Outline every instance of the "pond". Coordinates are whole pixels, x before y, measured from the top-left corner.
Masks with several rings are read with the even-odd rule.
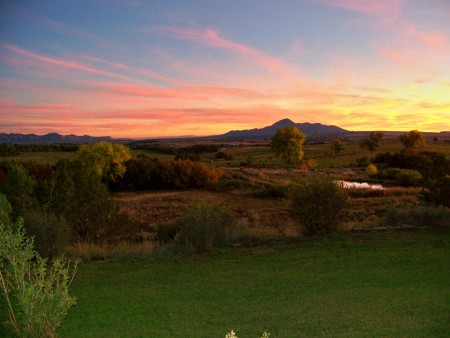
[[[343,188],[348,189],[364,189],[381,190],[385,189],[382,185],[378,184],[370,184],[366,182],[354,182],[341,180],[335,182],[339,183]]]

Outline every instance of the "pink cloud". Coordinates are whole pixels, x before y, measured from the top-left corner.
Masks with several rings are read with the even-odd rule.
[[[1,43],[0,45],[1,47],[20,55],[33,60],[36,60],[42,63],[50,65],[59,67],[65,69],[80,71],[87,73],[128,80],[130,79],[129,77],[119,74],[105,71],[97,69],[88,65],[83,64],[75,61],[69,61],[52,57],[46,56],[25,50],[16,46],[9,44]]]
[[[179,85],[183,83],[176,79],[162,75],[144,68],[134,67],[120,63],[107,60],[87,55],[81,55],[80,57],[84,59],[98,63],[102,63],[112,67],[118,69],[125,71],[130,72],[136,76],[142,77],[143,75],[152,79],[152,80],[156,80],[175,85]]]
[[[247,45],[238,43],[221,37],[214,29],[208,28],[204,30],[199,30],[188,28],[184,28],[168,26],[160,26],[155,28],[144,30],[140,30],[146,32],[156,30],[163,33],[172,38],[189,41],[215,48],[227,50],[260,65],[265,69],[272,73],[277,73],[281,72],[292,71],[293,67],[288,64],[284,61]]]
[[[450,36],[442,32],[435,31],[431,32],[422,29],[416,25],[406,20],[400,20],[397,25],[382,28],[381,31],[385,33],[389,33],[389,38],[383,43],[376,46],[378,55],[390,61],[409,67],[415,71],[419,70],[429,70],[442,71],[442,65],[448,64],[448,55],[450,55]]]

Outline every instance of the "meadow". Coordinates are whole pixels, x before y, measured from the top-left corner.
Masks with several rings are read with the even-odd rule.
[[[275,337],[448,337],[450,288],[449,289],[450,233],[448,228],[439,230],[427,230],[337,234],[327,237],[287,241],[271,241],[219,250],[207,255],[194,255],[186,257],[161,253],[150,259],[123,260],[81,264],[72,287],[78,303],[70,312],[59,332],[62,337],[224,337],[232,328],[239,337],[258,337],[265,330]]]

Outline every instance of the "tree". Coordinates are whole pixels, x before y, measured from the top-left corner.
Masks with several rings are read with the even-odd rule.
[[[332,141],[330,148],[333,152],[335,156],[336,155],[345,149],[345,144],[341,141],[337,139],[336,139]]]
[[[383,139],[384,135],[383,133],[379,132],[371,132],[368,139],[364,141],[360,144],[361,148],[365,148],[369,150],[370,151],[374,151],[378,148],[380,147],[382,139]]]
[[[34,196],[34,188],[36,184],[36,180],[31,176],[28,173],[25,167],[13,161],[7,164],[6,171],[7,173],[4,180],[0,184],[0,192],[4,194],[12,206],[13,216],[14,217],[20,216],[31,209],[35,208],[37,206],[37,202]]]
[[[78,157],[82,162],[91,167],[95,173],[107,182],[110,181],[115,181],[126,172],[125,162],[132,158],[129,149],[125,146],[121,144],[114,144],[103,141],[95,144],[85,144],[81,146],[78,152]]]
[[[95,171],[93,167],[79,160],[72,161],[68,160],[62,160],[56,164],[54,177],[55,181],[51,209],[56,215],[64,217],[72,228],[76,236],[80,239],[93,239],[97,237],[100,231],[110,226],[114,218],[117,214],[117,209],[114,201],[111,197],[107,188]]]
[[[425,138],[421,132],[417,130],[413,130],[400,136],[400,140],[404,146],[405,147],[410,149],[421,146],[425,146],[426,144]]]
[[[306,136],[301,132],[299,128],[293,126],[291,127],[281,128],[277,130],[275,135],[271,138],[271,149],[275,152],[277,157],[280,156],[286,159],[288,163],[291,163],[293,159],[298,159],[298,160],[303,158],[303,144],[306,138]]]

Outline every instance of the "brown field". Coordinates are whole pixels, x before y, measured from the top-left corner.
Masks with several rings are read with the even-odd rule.
[[[274,184],[287,187],[294,181],[307,177],[311,172],[305,173],[298,169],[293,170],[277,169],[234,168],[226,170],[227,174],[241,177],[249,182],[250,186],[245,188],[237,188],[225,191],[191,190],[143,192],[127,192],[117,193],[113,196],[118,203],[121,211],[129,215],[132,225],[134,236],[151,236],[159,226],[169,224],[181,216],[189,205],[201,202],[215,203],[226,206],[232,210],[239,222],[252,230],[253,234],[258,237],[271,236],[298,236],[298,226],[296,221],[289,213],[289,198],[259,198],[254,196],[255,189],[265,184]],[[350,198],[344,215],[343,230],[361,230],[376,227],[379,221],[386,213],[388,209],[393,207],[410,208],[418,205],[420,188],[391,187],[382,191],[350,190]],[[348,179],[362,178],[361,170],[351,169],[320,170],[320,173]]]

